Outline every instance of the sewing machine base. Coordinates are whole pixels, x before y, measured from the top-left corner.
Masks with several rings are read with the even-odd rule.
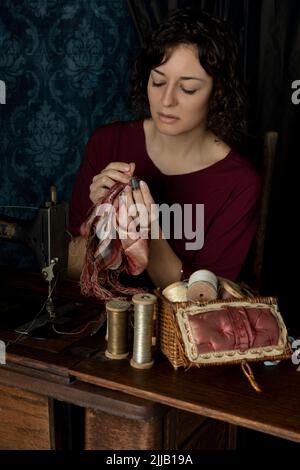
[[[69,302],[56,308],[55,313],[55,318],[50,320],[48,312],[46,312],[36,318],[33,315],[33,319],[19,326],[13,330],[18,333],[32,336],[36,338],[49,338],[61,336],[62,333],[73,331],[72,324],[76,318],[79,308],[82,304],[75,302]]]
[[[55,338],[65,334],[72,333],[79,330],[85,326],[88,320],[86,316],[85,305],[83,301],[69,300],[55,300],[55,318],[51,319],[45,309],[45,296],[36,294],[25,290],[18,290],[14,296],[13,302],[11,292],[6,295],[1,295],[0,308],[0,329],[10,330],[28,336],[41,339],[46,339]],[[99,315],[99,309],[95,308],[95,316]]]

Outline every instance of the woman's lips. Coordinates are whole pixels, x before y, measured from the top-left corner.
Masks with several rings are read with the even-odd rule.
[[[159,119],[164,123],[171,124],[178,120],[179,118],[175,116],[161,113],[158,113]]]

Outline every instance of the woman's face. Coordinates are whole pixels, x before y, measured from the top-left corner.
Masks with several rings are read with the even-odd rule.
[[[198,49],[196,45],[180,45],[173,49],[169,58],[164,64],[158,66],[151,71],[149,78],[147,89],[151,115],[156,126],[161,133],[169,135],[177,135],[185,133],[198,128],[206,129],[206,122],[213,85],[213,81],[212,77],[208,75],[199,62],[198,53]]]

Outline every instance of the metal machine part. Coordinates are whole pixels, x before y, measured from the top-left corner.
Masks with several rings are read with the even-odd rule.
[[[36,218],[32,222],[16,220],[6,217],[0,217],[0,237],[9,240],[24,243],[30,247],[34,252],[42,272],[43,277],[48,283],[48,298],[46,304],[46,311],[48,312],[49,318],[53,320],[55,317],[55,310],[52,298],[53,291],[58,279],[62,279],[66,275],[68,266],[68,249],[70,238],[67,230],[68,224],[68,204],[64,203],[56,204],[57,196],[55,186],[51,186],[51,200],[46,202],[44,207],[39,208]]]

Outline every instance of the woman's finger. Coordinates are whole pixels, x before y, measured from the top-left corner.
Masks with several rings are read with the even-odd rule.
[[[133,191],[133,195],[137,210],[139,218],[139,221],[141,228],[148,228],[150,223],[150,218],[147,206],[146,206],[144,198],[141,189],[137,189]]]
[[[106,169],[108,170],[105,170],[101,173],[105,176],[107,176],[116,181],[121,182],[126,184],[130,182],[131,176],[122,172],[116,170],[110,169]]]
[[[152,204],[156,204],[155,203],[151,194],[149,187],[145,182],[141,180],[140,183],[140,190],[144,201],[146,205],[148,210],[150,210]]]
[[[109,189],[116,183],[112,179],[107,176],[104,175],[101,179],[95,182],[90,185],[90,193],[95,193],[97,192],[102,188],[106,189],[105,188]]]
[[[131,168],[131,164],[123,162],[112,162],[108,164],[104,169],[105,170],[109,169],[116,170],[121,172],[125,172],[130,171]]]
[[[96,191],[91,191],[89,196],[91,201],[95,204],[101,199],[103,199],[106,195],[109,189],[101,188]]]
[[[100,197],[104,197],[107,193],[108,191],[115,183],[113,180],[108,177],[104,176],[102,179],[95,182],[90,185],[90,196],[89,194],[90,199],[94,204],[97,203],[100,198]]]
[[[111,169],[104,169],[100,174],[95,176],[93,179],[93,183],[101,184],[103,180],[104,179],[108,177],[109,178],[110,178],[116,182],[121,182],[127,184],[130,180],[130,175],[127,175],[119,171]]]
[[[148,211],[150,220],[150,224],[154,223],[157,224],[158,222],[158,208],[152,196],[148,185],[144,181],[140,181],[140,188],[142,196]]]
[[[123,194],[125,199],[128,212],[128,215],[134,218],[137,214],[137,212],[133,195],[131,187],[128,184],[124,189]]]
[[[132,163],[129,164],[130,166],[129,174],[132,176],[134,173],[136,165],[133,161]]]

